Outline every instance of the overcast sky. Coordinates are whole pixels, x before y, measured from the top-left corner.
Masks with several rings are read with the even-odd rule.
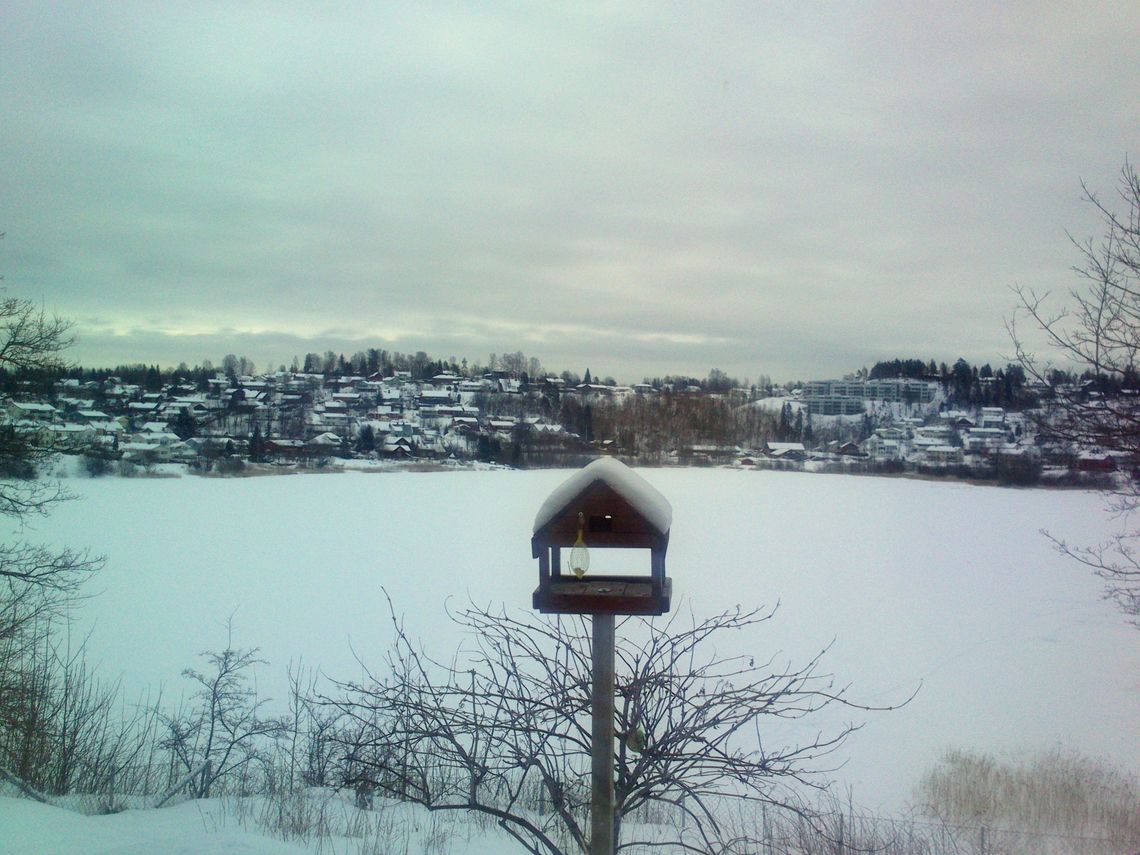
[[[1092,235],[1098,222],[1081,198],[1080,180],[1109,196],[1126,156],[1140,159],[1140,4],[1026,3],[455,3],[57,3],[0,1],[0,232],[0,266],[9,292],[76,320],[79,341],[70,356],[86,365],[197,362],[235,352],[270,368],[306,353],[384,348],[485,362],[489,353],[521,350],[549,367],[632,380],[669,373],[707,374],[714,366],[739,377],[824,378],[895,356],[1000,362],[1011,350],[1004,324],[1017,284],[1062,291],[1074,284],[1067,233]]]

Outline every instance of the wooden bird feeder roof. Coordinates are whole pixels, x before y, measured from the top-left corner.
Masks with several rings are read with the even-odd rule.
[[[534,607],[545,613],[614,614],[662,614],[670,609],[671,581],[665,577],[665,559],[672,519],[672,508],[663,495],[637,474],[614,458],[601,458],[590,463],[557,488],[542,505],[535,519],[532,540],[532,554],[540,563],[539,587],[533,594]],[[610,576],[588,575],[582,579],[562,573],[560,549],[573,547],[581,530],[587,549],[647,549],[650,553],[650,575],[641,576]]]

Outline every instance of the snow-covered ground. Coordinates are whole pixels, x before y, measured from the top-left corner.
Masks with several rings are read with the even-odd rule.
[[[235,855],[254,852],[258,855],[308,855],[310,850],[300,845],[276,841],[244,829],[236,821],[229,827],[219,824],[217,817],[224,813],[219,800],[186,803],[158,810],[134,810],[103,816],[90,816],[24,799],[0,798],[0,852],[13,855],[91,855],[98,853],[185,855]]]
[[[467,855],[506,855],[518,847],[489,822],[476,824],[463,817],[432,814],[415,806],[390,802],[375,804],[371,811],[359,811],[335,794],[311,790],[302,800],[276,801],[260,797],[230,797],[189,801],[155,810],[128,810],[113,814],[89,816],[61,807],[48,806],[31,800],[0,797],[0,853],[7,855],[314,855],[386,855],[391,852],[460,853]],[[319,837],[312,833],[286,842],[262,831],[275,824],[283,807],[288,813],[288,819],[312,828],[323,827],[328,833]]]
[[[1061,745],[1140,772],[1140,651],[1135,632],[1101,596],[1101,582],[1052,550],[1041,529],[1080,544],[1101,541],[1121,524],[1102,512],[1103,499],[1092,493],[1009,489],[910,480],[730,470],[639,470],[673,505],[673,524],[666,569],[674,582],[674,607],[702,617],[735,605],[781,604],[776,617],[753,632],[717,644],[798,663],[832,643],[824,662],[857,701],[890,706],[922,687],[908,706],[888,713],[846,713],[789,727],[773,736],[790,739],[851,720],[866,724],[833,759],[841,794],[872,810],[903,810],[919,775],[949,746],[1001,753]],[[236,645],[258,647],[271,665],[257,674],[260,693],[283,699],[286,666],[300,662],[338,678],[359,677],[361,661],[378,663],[389,637],[381,585],[428,649],[444,655],[460,642],[446,618],[447,597],[528,610],[538,571],[528,543],[535,512],[569,471],[456,471],[323,474],[252,478],[80,479],[68,483],[84,497],[33,523],[32,537],[91,548],[109,559],[75,618],[104,677],[120,677],[128,697],[162,688],[169,699],[184,690],[179,674],[204,650],[224,647],[226,619],[233,615]],[[54,826],[45,808],[3,804],[5,815]],[[595,550],[590,569],[605,573],[604,553]],[[294,848],[220,851],[291,852]]]

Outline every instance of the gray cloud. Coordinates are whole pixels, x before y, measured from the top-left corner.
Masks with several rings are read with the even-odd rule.
[[[1092,233],[1096,222],[1079,200],[1079,178],[1107,190],[1137,137],[1140,13],[1121,6],[1043,10],[1036,4],[966,8],[954,3],[777,10],[748,4],[490,9],[430,7],[328,11],[319,6],[126,4],[12,8],[0,37],[8,111],[0,130],[2,265],[10,288],[78,320],[81,339],[73,356],[88,363],[194,361],[243,351],[262,364],[288,362],[294,354],[375,346],[484,359],[487,352],[522,349],[554,367],[598,366],[621,379],[719,367],[741,376],[805,377],[838,374],[883,357],[916,355],[998,361],[1009,349],[1003,324],[1015,282],[1062,290],[1071,283],[1065,231]]]

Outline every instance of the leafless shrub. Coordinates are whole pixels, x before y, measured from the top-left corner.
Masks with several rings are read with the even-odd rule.
[[[150,706],[142,703],[130,709],[121,704],[119,686],[103,684],[85,660],[85,642],[70,650],[66,645],[66,633],[61,638],[44,630],[36,647],[24,647],[5,675],[0,712],[0,765],[25,784],[52,796],[80,792],[98,795],[102,811],[115,810],[117,797],[142,791],[150,784],[151,770],[149,764],[155,740],[156,721]]]
[[[587,848],[590,753],[590,628],[587,618],[516,616],[473,606],[452,615],[474,644],[447,661],[434,660],[412,640],[393,611],[394,642],[383,674],[372,674],[364,682],[341,684],[342,696],[326,700],[356,726],[355,737],[344,746],[354,776],[380,792],[436,810],[488,815],[530,853],[555,855]],[[802,666],[782,668],[748,655],[719,653],[716,641],[770,619],[771,612],[734,610],[703,620],[682,617],[658,622],[633,618],[623,622],[616,651],[615,837],[623,848],[671,843],[684,849],[726,851],[737,844],[721,815],[731,802],[780,806],[806,817],[812,812],[801,793],[827,785],[819,763],[857,728],[851,725],[792,744],[782,744],[765,733],[765,722],[806,718],[832,704],[867,710],[847,699],[847,690],[821,671],[822,653]],[[631,825],[623,841],[623,823],[655,807],[678,820],[671,825]]]
[[[1119,851],[1131,851],[1140,844],[1140,780],[1107,763],[1057,748],[1038,754],[1014,760],[999,760],[991,755],[965,750],[951,750],[921,778],[917,795],[929,813],[952,822],[985,823],[1014,829],[1111,840]]]
[[[161,714],[165,732],[162,745],[170,751],[178,766],[189,776],[186,787],[194,798],[207,798],[218,788],[245,793],[265,791],[272,767],[270,743],[287,729],[281,720],[262,716],[261,712],[268,699],[259,699],[251,684],[251,669],[265,662],[258,658],[258,649],[237,649],[232,646],[232,623],[227,623],[227,645],[221,652],[207,651],[201,654],[209,666],[203,671],[188,668],[182,672],[197,688],[188,703],[172,714]]]

